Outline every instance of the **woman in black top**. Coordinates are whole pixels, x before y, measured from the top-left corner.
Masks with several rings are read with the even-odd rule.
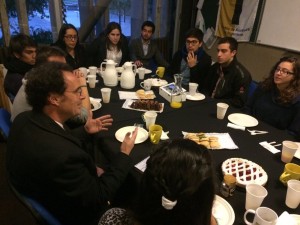
[[[66,52],[66,62],[74,69],[76,69],[80,67],[85,66],[85,56],[84,47],[80,44],[78,34],[78,32],[74,25],[70,24],[63,24],[59,32],[58,40],[52,45],[60,48]]]

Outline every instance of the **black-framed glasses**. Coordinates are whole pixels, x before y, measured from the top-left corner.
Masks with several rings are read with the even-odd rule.
[[[78,36],[76,35],[67,35],[63,37],[67,38],[65,39],[72,40],[77,40]]]
[[[79,87],[75,90],[65,90],[65,92],[70,92],[77,95],[78,96],[82,96],[82,87],[87,87],[85,86],[81,86]]]
[[[275,73],[279,73],[284,76],[293,75],[294,73],[289,71],[286,69],[277,67],[275,70]]]
[[[196,40],[189,41],[191,40],[186,40],[186,45],[190,45],[194,46],[198,43],[200,42]]]

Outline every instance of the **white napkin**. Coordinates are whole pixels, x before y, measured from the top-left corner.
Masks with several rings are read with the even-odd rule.
[[[147,166],[146,163],[149,158],[149,156],[147,157],[143,160],[136,164],[135,167],[142,172],[144,172]]]
[[[288,212],[284,211],[279,217],[277,222],[276,225],[297,225],[297,222]]]
[[[168,135],[166,135],[170,132],[169,131],[165,132],[163,130],[160,140],[165,140],[169,139]]]
[[[281,151],[279,150],[267,142],[265,141],[261,142],[259,144],[268,150],[272,153],[275,154]]]
[[[118,91],[119,97],[121,99],[138,99],[137,94],[136,96],[136,92],[121,91]]]
[[[103,100],[100,98],[96,98],[90,97],[90,100],[94,100],[98,102],[101,102]]]
[[[232,123],[228,123],[227,126],[228,127],[230,127],[234,129],[239,129],[245,131],[245,127],[243,126],[237,125]]]

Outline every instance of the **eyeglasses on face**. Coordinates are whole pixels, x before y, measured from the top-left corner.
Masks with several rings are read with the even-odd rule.
[[[81,86],[79,87],[75,90],[65,90],[65,92],[70,92],[78,96],[78,97],[81,96],[82,96],[82,87],[86,87],[85,86]]]
[[[278,66],[275,70],[275,73],[279,73],[284,76],[292,75],[295,73],[288,71],[288,70],[283,68],[283,69],[279,67]]]
[[[67,36],[63,36],[68,40],[77,40],[78,36],[77,38],[77,35],[65,35]]]
[[[186,45],[190,45],[190,43],[193,47],[194,46],[200,41],[194,40],[190,41],[192,40],[186,40]]]

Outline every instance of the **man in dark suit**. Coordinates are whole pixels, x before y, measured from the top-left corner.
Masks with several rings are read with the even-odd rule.
[[[155,26],[153,22],[149,21],[146,21],[142,24],[141,29],[141,37],[139,38],[133,39],[130,43],[129,47],[131,60],[134,61],[138,68],[139,67],[144,67],[153,70],[155,70],[157,66],[169,67],[168,66],[168,62],[163,58],[162,54],[161,54],[157,44],[153,39],[152,41],[152,36],[155,31]]]
[[[91,113],[85,125],[72,130],[68,129],[64,123],[68,119],[79,114],[82,106],[82,101],[85,97],[82,91],[82,85],[78,77],[74,75],[71,67],[67,64],[56,62],[48,62],[31,70],[25,90],[27,95],[27,100],[32,107],[32,111],[23,112],[16,117],[12,126],[7,145],[7,167],[9,180],[19,192],[38,201],[46,208],[64,225],[85,225],[97,224],[101,214],[113,200],[116,193],[132,167],[132,162],[129,155],[133,147],[137,132],[137,128],[130,138],[130,132],[126,135],[121,147],[120,151],[112,161],[110,166],[104,171],[96,167],[92,158],[84,147],[84,142],[89,140],[91,134],[107,130],[112,123],[111,115],[106,115],[95,119],[91,119]]]

